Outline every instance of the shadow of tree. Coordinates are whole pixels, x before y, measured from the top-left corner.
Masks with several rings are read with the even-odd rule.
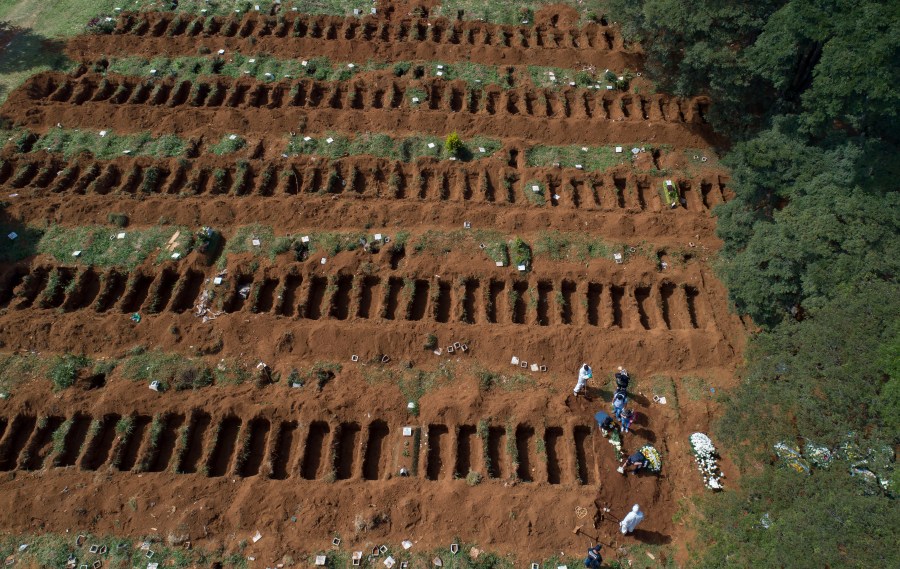
[[[64,40],[48,38],[36,33],[32,29],[13,26],[8,22],[0,21],[0,100],[4,100],[11,90],[32,74],[45,70],[65,70],[71,66],[71,62],[63,52],[65,44]]]

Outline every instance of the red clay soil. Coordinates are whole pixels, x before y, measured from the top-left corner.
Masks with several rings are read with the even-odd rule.
[[[618,545],[672,543],[683,530],[672,521],[681,496],[703,492],[687,441],[690,432],[708,430],[711,412],[705,403],[682,402],[680,407],[652,405],[647,391],[634,394],[641,419],[624,443],[626,453],[649,441],[664,454],[664,474],[624,478],[616,472],[615,451],[599,434],[590,417],[605,406],[608,393],[597,392],[593,402],[572,401],[568,384],[521,392],[480,394],[474,381],[429,393],[421,402],[422,416],[409,418],[403,398],[393,386],[367,384],[354,368],[316,394],[310,386],[296,391],[285,387],[216,389],[213,404],[210,391],[161,395],[123,380],[96,391],[73,390],[48,398],[45,387],[31,386],[0,406],[0,413],[10,419],[10,431],[33,429],[33,416],[78,417],[78,425],[106,416],[107,427],[123,414],[135,413],[139,427],[133,439],[123,441],[111,433],[99,442],[85,441],[81,431],[60,456],[50,454],[32,472],[5,462],[3,469],[16,468],[2,485],[0,522],[7,531],[108,532],[130,535],[188,535],[196,546],[234,551],[258,529],[265,538],[243,552],[271,565],[287,554],[327,549],[332,535],[341,534],[346,548],[368,550],[380,543],[411,539],[418,550],[443,546],[456,537],[496,552],[511,553],[521,562],[558,554],[579,555],[586,547],[586,538],[572,535],[571,528],[581,523],[588,534]],[[495,476],[472,488],[462,479],[470,468],[485,473],[480,440],[472,433],[482,419],[493,427],[488,446]],[[399,464],[409,465],[402,426],[421,426],[423,443],[415,478],[396,477]],[[599,506],[619,518],[637,502],[648,516],[634,536],[621,537],[613,519],[597,520]],[[147,424],[154,414],[169,414],[158,448],[149,445]],[[511,424],[519,454],[518,481],[513,481],[513,466],[506,451],[506,427]],[[178,460],[177,428],[189,423],[197,425],[182,460]],[[356,523],[371,524],[373,519],[384,520],[368,531],[356,530]],[[534,451],[538,437],[545,439],[546,458]],[[336,482],[326,480],[333,463]],[[217,445],[211,434],[222,425]],[[585,508],[587,516],[579,519],[576,508]],[[185,474],[171,473],[176,464]],[[118,468],[110,465],[121,454]]]
[[[150,90],[141,97],[141,103],[94,101],[89,98],[110,97],[119,85],[125,85],[136,98],[136,84],[125,78],[107,77],[104,90],[100,95],[101,77],[89,73],[82,76],[74,83],[63,74],[48,72],[34,77],[10,95],[2,116],[18,125],[37,130],[60,124],[66,128],[103,128],[120,132],[174,133],[186,136],[220,136],[233,131],[252,135],[289,130],[301,132],[390,132],[400,135],[418,133],[442,135],[453,130],[463,137],[486,135],[496,138],[525,138],[549,144],[584,143],[607,144],[630,140],[695,148],[713,146],[719,141],[702,117],[709,100],[702,97],[685,102],[663,95],[598,95],[591,91],[574,89],[560,93],[547,91],[548,106],[532,105],[538,96],[530,90],[489,88],[478,92],[474,102],[466,103],[466,84],[439,80],[413,81],[430,93],[427,109],[417,107],[402,95],[412,81],[380,78],[366,84],[353,82],[352,87],[346,83],[298,81],[302,89],[292,96],[292,82],[264,83],[243,79],[219,81],[229,93],[213,107],[193,107],[186,103],[191,85],[163,80],[150,101],[145,102]]]
[[[658,190],[664,179],[645,175],[625,165],[600,173],[567,168],[526,168],[520,148],[516,165],[510,167],[502,151],[493,157],[466,163],[422,159],[410,164],[369,157],[349,157],[333,161],[316,157],[248,159],[250,153],[270,154],[282,151],[283,140],[260,141],[243,155],[220,157],[205,153],[191,160],[118,157],[113,160],[94,160],[87,154],[68,160],[41,151],[22,158],[7,149],[0,177],[18,197],[8,199],[7,215],[14,219],[46,220],[68,225],[105,223],[108,211],[127,213],[133,225],[153,225],[163,216],[173,223],[192,226],[209,225],[222,228],[251,224],[263,220],[285,234],[312,227],[353,230],[363,226],[411,231],[430,228],[459,229],[466,220],[475,228],[522,234],[547,230],[569,231],[583,228],[611,240],[637,242],[646,240],[657,246],[676,248],[713,237],[714,221],[709,212],[728,197],[727,179],[715,168],[694,172],[694,180],[670,174],[685,199],[685,206],[674,211],[663,207]],[[211,172],[218,169],[226,171],[228,181],[234,180],[237,160],[247,160],[251,177],[238,196],[230,188],[219,194],[213,186]],[[546,182],[551,199],[540,208],[527,201],[525,185],[533,179]],[[336,193],[318,192],[333,170],[347,183]],[[655,167],[677,170],[683,162],[676,153],[664,154]],[[157,189],[144,193],[143,175],[151,167],[157,168]],[[32,178],[13,184],[16,172],[27,164],[34,164]],[[270,167],[274,172],[266,185],[264,174]],[[506,178],[514,180],[509,192],[503,185]],[[652,168],[649,153],[640,154],[649,160],[642,168]],[[171,200],[177,200],[180,207],[171,208]]]
[[[712,274],[708,259],[719,247],[710,210],[730,197],[725,172],[688,163],[683,149],[720,146],[704,118],[709,100],[650,95],[515,89],[472,91],[466,84],[402,79],[375,73],[344,83],[234,81],[217,77],[227,96],[195,107],[186,101],[191,84],[142,85],[144,78],[104,77],[81,70],[77,74],[41,73],[11,94],[0,115],[42,134],[55,127],[182,135],[198,143],[199,156],[165,160],[143,157],[103,160],[4,150],[0,176],[6,224],[104,224],[108,212],[127,213],[134,228],[162,223],[215,226],[229,240],[239,226],[261,222],[279,234],[336,230],[387,233],[461,229],[463,222],[533,241],[542,230],[555,229],[659,251],[668,268],[637,254],[621,266],[606,258],[577,263],[537,256],[529,274],[497,266],[482,251],[458,246],[446,254],[345,251],[326,260],[231,256],[221,287],[198,252],[161,265],[145,264],[131,271],[63,264],[42,256],[0,266],[0,351],[85,354],[93,358],[122,357],[136,345],[204,358],[213,367],[223,358],[266,363],[283,378],[274,385],[215,386],[194,391],[157,393],[113,373],[101,387],[84,382],[54,394],[45,379],[24,383],[0,404],[0,527],[5,532],[82,532],[189,537],[196,547],[234,551],[258,529],[264,538],[242,551],[262,567],[328,547],[336,532],[350,551],[410,539],[417,551],[446,545],[456,538],[525,562],[584,553],[588,539],[571,534],[575,524],[606,543],[671,545],[682,563],[691,531],[674,515],[705,491],[687,442],[691,432],[708,430],[716,412],[707,389],[730,386],[744,346],[745,325],[728,310],[726,290]],[[396,40],[410,10],[422,3],[379,4],[377,19],[308,18],[327,23],[322,38],[263,35],[263,18],[242,19],[235,37],[165,37],[172,16],[148,15],[148,33],[74,38],[68,53],[89,62],[105,55],[184,53],[203,45],[242,49],[255,37],[257,52],[322,54],[341,60],[416,58],[568,66],[630,59],[616,31],[595,24],[575,32],[575,13],[565,10],[538,13],[541,34],[556,27],[563,37],[560,47],[485,44],[485,23],[428,20],[443,31],[420,42]],[[288,132],[447,134],[501,138],[504,148],[492,158],[465,163],[420,160],[412,165],[367,157],[340,158],[280,157]],[[606,379],[591,386],[592,402],[571,397],[577,367],[587,360],[601,379],[623,364],[635,375],[631,397],[640,417],[624,451],[651,442],[664,456],[662,476],[621,477],[612,446],[600,436],[592,418],[611,398]],[[597,174],[570,169],[525,167],[523,149],[534,144],[607,144],[626,142],[675,146],[670,153],[638,155],[636,163]],[[425,393],[418,418],[409,414],[397,377],[451,366],[456,380]],[[523,371],[534,383],[512,391],[478,388],[477,372],[513,373],[512,356],[548,367],[546,372]],[[308,368],[318,361],[342,362],[343,368],[318,393],[312,385],[291,390],[285,380],[291,368]],[[232,193],[217,193],[208,177],[218,168],[232,181],[237,160],[247,160],[251,179]],[[203,145],[233,132],[250,140],[249,149],[233,156],[211,157]],[[603,507],[619,518],[637,502],[648,515],[634,536],[623,537]],[[560,196],[539,207],[525,200],[525,181],[540,179]],[[51,425],[75,419],[61,453],[54,454],[39,416]],[[675,179],[685,203],[674,211],[664,207],[657,192],[663,179]],[[193,312],[207,289],[217,293],[210,307],[221,314],[206,323]],[[137,415],[135,435],[122,439],[111,429],[119,416]],[[479,44],[452,43],[453,28],[481,30]],[[403,93],[408,86],[428,90],[428,103],[412,108]],[[584,47],[593,32],[612,34],[613,48]],[[347,184],[332,194],[321,191],[332,167]],[[165,417],[158,445],[149,439],[150,420],[159,413]],[[155,186],[142,194],[145,170],[161,169]],[[446,349],[439,356],[422,347],[429,333]],[[406,425],[420,428],[421,447],[402,435]],[[464,482],[470,468],[487,477],[476,487]],[[376,38],[364,41],[366,23],[376,22]],[[58,289],[47,290],[52,270],[63,280]],[[485,442],[476,435],[481,420],[491,427]],[[682,385],[686,376],[702,377],[708,385]],[[453,342],[466,343],[467,351],[447,354]],[[266,169],[289,174],[263,182]],[[668,395],[668,405],[652,403],[654,394]],[[737,472],[725,459],[726,484]],[[387,181],[393,173],[402,181],[399,192]],[[510,197],[502,181],[514,178]],[[507,449],[518,451],[518,469]]]
[[[480,22],[451,22],[443,18],[432,21],[407,19],[389,21],[369,16],[362,18],[350,17],[286,15],[280,24],[276,18],[252,14],[241,17],[214,17],[214,31],[191,33],[191,21],[184,19],[173,25],[173,14],[125,14],[120,17],[114,35],[87,35],[74,38],[67,44],[66,55],[77,61],[95,60],[112,55],[152,57],[165,56],[196,56],[202,47],[216,53],[219,49],[248,54],[265,54],[282,58],[325,56],[337,61],[438,61],[449,63],[464,61],[492,65],[514,65],[527,60],[532,65],[580,69],[587,67],[620,71],[640,68],[640,53],[625,48],[617,29],[592,23],[583,28],[563,23],[551,26],[548,21],[535,27],[502,26]],[[415,39],[415,27],[422,28],[422,40]],[[322,32],[314,36],[316,27]]]

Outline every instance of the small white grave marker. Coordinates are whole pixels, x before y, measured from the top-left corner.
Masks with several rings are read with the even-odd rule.
[[[301,242],[304,243],[309,243],[310,241],[310,237],[307,235],[301,237]]]
[[[540,369],[539,368],[538,364],[534,363],[532,363],[530,367],[530,368],[532,372],[536,372]]]
[[[308,61],[307,60],[303,60],[301,63],[302,66],[306,67],[308,65]]]
[[[623,262],[623,255],[620,253],[614,253],[613,257],[614,257],[615,262],[618,264],[622,264]]]
[[[441,71],[437,71],[436,75],[438,76],[442,76],[443,74],[443,72]]]
[[[375,241],[381,241],[382,239],[382,234],[378,233],[376,233],[373,238],[374,238]]]
[[[533,185],[532,187],[532,191],[535,193],[540,193],[541,190],[539,185]]]
[[[418,104],[419,103],[419,99],[418,97],[414,97],[413,96],[412,101],[414,104]]]
[[[215,277],[213,280],[214,284],[217,285],[221,285],[223,281],[223,278],[221,277]]]
[[[176,252],[172,254],[171,258],[175,260],[177,260],[181,257],[181,253],[177,252]]]
[[[518,270],[523,272],[526,271],[526,267],[527,268],[525,264],[521,264],[517,266]]]
[[[324,555],[317,555],[315,559],[315,565],[318,566],[325,566],[326,564],[326,556]]]
[[[435,144],[433,142],[429,142],[427,146],[431,149],[435,148]]]
[[[256,59],[252,59],[254,58],[248,60],[248,62],[252,64],[256,62]]]
[[[583,165],[579,164],[577,164],[576,163],[575,168],[580,170],[583,169]]]
[[[396,562],[392,556],[388,556],[383,562],[385,566],[389,569],[392,569]]]
[[[588,151],[588,147],[583,147],[581,149],[583,152],[587,152]]]
[[[6,236],[10,239],[8,240],[13,240],[17,239],[18,235],[16,232],[11,232]]]
[[[621,153],[623,150],[624,149],[620,146],[618,146],[614,148],[616,153]]]
[[[350,63],[347,65],[349,69],[353,69],[355,66],[355,64],[351,63]]]
[[[106,136],[107,132],[106,130],[103,130],[99,132],[99,136],[104,137]]]
[[[405,540],[401,542],[401,544],[406,551],[412,547],[412,542],[408,540]]]
[[[302,139],[306,142],[307,142],[313,139],[309,136],[306,136]]]
[[[502,267],[504,266],[504,262],[502,261],[496,261],[496,266],[498,267]]]
[[[334,139],[330,137],[326,139],[326,141],[328,144],[332,144],[334,141]]]
[[[403,436],[412,436],[412,427],[403,427],[402,433],[403,431]]]
[[[258,239],[254,239],[250,242],[252,242],[253,246],[258,247],[262,246],[261,245],[261,241]]]
[[[230,135],[229,136],[229,140],[236,140],[237,136],[238,135],[232,134]]]
[[[77,250],[72,253],[72,256],[76,258],[81,256],[82,252],[81,250]]]
[[[485,153],[486,151],[487,150],[483,147],[479,147],[478,149],[480,153]]]
[[[327,263],[327,258],[323,257],[320,261],[320,265],[321,264],[323,265]]]
[[[222,55],[226,52],[225,51],[224,49],[220,49],[219,51],[218,49],[218,54],[221,55]]]
[[[121,232],[117,234],[116,238],[120,240],[123,239],[125,239],[126,235],[126,233],[125,232]]]

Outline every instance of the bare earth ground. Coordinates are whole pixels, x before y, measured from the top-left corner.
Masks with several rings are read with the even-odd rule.
[[[684,150],[707,149],[718,142],[702,119],[703,101],[678,101],[665,95],[627,95],[628,115],[615,95],[566,90],[567,109],[553,112],[526,107],[527,87],[498,90],[492,104],[472,110],[455,100],[461,87],[430,79],[439,102],[424,110],[375,102],[377,92],[406,86],[388,75],[357,76],[353,81],[368,92],[357,106],[344,86],[316,103],[290,104],[284,97],[290,82],[266,84],[258,99],[211,107],[168,101],[117,104],[94,96],[100,79],[85,68],[71,76],[41,73],[9,96],[1,115],[40,133],[56,127],[177,134],[211,141],[235,132],[252,142],[242,156],[258,174],[266,165],[294,166],[307,181],[251,188],[243,195],[179,195],[193,170],[231,167],[235,160],[199,153],[181,180],[178,161],[123,157],[103,162],[84,155],[68,160],[43,152],[18,157],[10,146],[4,149],[3,193],[17,193],[5,214],[25,224],[105,224],[108,211],[128,213],[131,227],[153,226],[159,220],[192,226],[213,225],[229,238],[239,226],[263,222],[282,234],[313,230],[397,231],[457,230],[463,223],[526,238],[553,228],[656,249],[670,266],[637,255],[621,266],[606,258],[582,262],[538,258],[528,275],[497,266],[480,251],[454,250],[446,255],[343,252],[320,265],[321,254],[302,261],[229,257],[224,314],[205,324],[191,310],[216,273],[196,252],[183,259],[132,270],[82,269],[40,256],[0,267],[0,346],[5,352],[84,353],[92,357],[119,357],[136,344],[186,354],[202,353],[212,365],[223,358],[265,362],[282,375],[317,361],[340,361],[344,367],[323,389],[244,385],[158,394],[113,374],[102,388],[52,392],[47,381],[28,382],[0,405],[0,528],[9,532],[95,532],[135,536],[187,534],[196,546],[232,550],[258,530],[264,538],[243,550],[262,568],[292,554],[328,549],[335,534],[353,551],[408,539],[419,549],[442,547],[456,539],[527,562],[583,552],[588,540],[571,532],[577,523],[606,543],[671,545],[683,562],[691,535],[682,518],[704,489],[687,441],[691,432],[707,430],[716,412],[711,391],[729,386],[743,347],[745,326],[728,311],[726,293],[709,268],[718,247],[710,208],[728,198],[727,174],[716,166],[692,165]],[[251,49],[289,57],[298,50],[339,60],[469,59],[487,64],[638,67],[639,55],[625,50],[616,31],[606,27],[612,45],[549,48],[395,41],[409,7],[397,7],[384,40],[345,39],[343,18],[321,18],[339,27],[335,39],[262,37]],[[408,165],[367,157],[346,157],[337,164],[363,173],[359,186],[334,195],[316,193],[315,158],[281,158],[280,140],[300,123],[312,136],[329,131],[484,135],[501,139],[505,147],[492,158],[464,164],[424,160]],[[525,167],[522,150],[533,143],[603,145],[625,141],[674,147],[641,170],[667,170],[684,190],[685,206],[669,211],[657,194],[664,177],[623,167],[594,175],[573,169]],[[593,413],[609,407],[608,375],[621,364],[635,375],[632,398],[640,419],[625,441],[626,453],[649,441],[663,454],[663,475],[625,478],[616,473],[615,452],[594,427]],[[113,54],[195,54],[199,41],[213,49],[250,50],[246,37],[170,38],[148,35],[76,36],[67,47],[70,57],[88,63]],[[424,394],[415,417],[396,383],[407,365],[423,370],[451,369],[455,379]],[[533,386],[479,390],[477,369],[512,374],[511,356],[547,366],[547,373],[525,371]],[[77,168],[72,180],[11,185],[12,173],[26,159],[51,169]],[[49,269],[64,266],[80,284],[42,309],[37,302]],[[125,186],[124,171],[160,164],[168,177],[147,196]],[[530,178],[573,190],[541,208],[525,201],[522,186]],[[62,453],[54,454],[37,418],[76,419]],[[602,508],[622,517],[635,502],[648,514],[639,531],[624,538]],[[584,360],[593,364],[597,378],[589,401],[570,396],[576,369]],[[87,192],[81,178],[95,163],[116,172],[98,192]],[[136,415],[135,434],[123,438],[112,429],[119,417]],[[386,172],[401,174],[408,191],[389,195]],[[156,414],[165,418],[158,444],[150,444],[149,424]],[[166,299],[158,314],[146,314],[150,289]],[[233,292],[246,283],[262,290],[248,302]],[[500,187],[508,173],[518,178],[512,201]],[[421,346],[431,332],[445,350],[440,356]],[[172,17],[150,14],[148,29],[163,29]],[[399,287],[411,278],[418,290],[411,301]],[[470,469],[486,476],[476,487],[464,481]],[[512,301],[511,291],[532,291],[536,299]],[[669,258],[676,248],[691,253],[686,263]],[[468,345],[466,352],[446,353],[455,341]],[[573,14],[562,10],[561,28],[567,30]],[[92,419],[102,420],[98,433],[87,432]],[[145,316],[138,325],[128,319],[136,310]],[[244,79],[227,86],[258,87]],[[403,436],[407,425],[422,438]],[[538,19],[549,26],[550,7]],[[486,176],[490,196],[477,185]],[[667,406],[652,402],[667,393]],[[736,474],[726,459],[725,476]]]

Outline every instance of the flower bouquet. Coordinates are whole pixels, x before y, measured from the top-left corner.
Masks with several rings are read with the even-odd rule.
[[[690,436],[690,444],[706,487],[713,490],[722,490],[721,480],[722,474],[717,464],[718,454],[711,440],[706,434],[697,432]]]
[[[657,473],[661,472],[661,457],[658,451],[652,445],[645,445],[638,450],[648,460],[649,464],[646,470]]]
[[[617,429],[612,429],[610,434],[608,438],[610,443],[615,449],[617,461],[621,461],[623,457],[621,435]]]

